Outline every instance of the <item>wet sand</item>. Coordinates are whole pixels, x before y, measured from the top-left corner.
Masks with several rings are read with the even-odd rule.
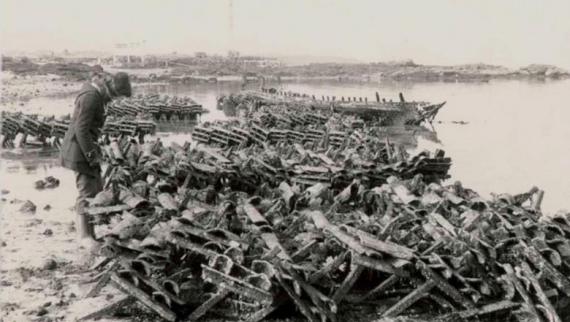
[[[81,86],[81,82],[75,82],[67,81],[56,75],[15,76],[13,74],[2,72],[2,83],[1,98],[0,102],[3,107],[15,107],[24,106],[24,103],[32,99],[40,97],[59,97],[71,94],[79,90]]]
[[[78,260],[83,260],[75,242],[74,212],[70,207],[75,197],[73,173],[60,168],[54,168],[43,160],[40,165],[36,162],[20,162],[2,161],[2,188],[4,192],[0,206],[0,240],[0,286],[0,321],[71,321],[108,301],[108,293],[88,301],[80,299],[87,288],[79,283],[89,278],[89,274],[85,273],[85,267],[78,265]],[[60,180],[60,186],[54,189],[38,190],[34,189],[34,182],[49,175],[54,176]],[[36,213],[23,213],[18,210],[26,200],[31,200],[37,207]]]

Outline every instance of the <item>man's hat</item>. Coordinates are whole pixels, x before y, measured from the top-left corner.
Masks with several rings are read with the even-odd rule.
[[[131,97],[132,93],[132,90],[129,77],[127,73],[123,72],[118,72],[112,76],[112,90],[119,96]]]
[[[89,71],[89,77],[91,78],[95,76],[105,76],[106,73],[102,67],[103,66],[97,65],[93,65],[95,66],[91,66],[88,71]]]

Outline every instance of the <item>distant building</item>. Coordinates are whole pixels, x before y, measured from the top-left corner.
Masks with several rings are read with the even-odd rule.
[[[236,59],[236,60],[240,58],[240,53],[237,51],[229,51],[228,54],[228,59]]]
[[[240,59],[240,63],[245,67],[254,67],[265,68],[269,67],[272,68],[276,67],[280,67],[282,64],[278,59],[274,58],[263,57],[249,56],[245,56]]]
[[[146,45],[146,41],[143,40],[139,42],[125,43],[120,43],[116,44],[111,57],[100,57],[99,62],[103,64],[109,63],[115,67],[141,67],[154,66],[159,63],[159,59],[155,55],[151,55]]]

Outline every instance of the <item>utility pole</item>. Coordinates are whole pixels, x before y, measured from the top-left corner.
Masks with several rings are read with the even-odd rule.
[[[233,33],[234,29],[233,8],[233,2],[232,0],[228,0],[228,48],[228,52],[233,50]]]

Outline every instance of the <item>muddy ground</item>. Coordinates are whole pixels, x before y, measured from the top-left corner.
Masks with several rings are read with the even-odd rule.
[[[2,81],[0,100],[0,104],[5,107],[15,106],[13,107],[23,106],[28,100],[39,97],[56,97],[73,93],[79,90],[82,83],[65,80],[56,75],[17,76],[11,73],[1,72],[1,83]]]
[[[78,317],[102,305],[120,294],[106,291],[100,296],[87,300],[81,299],[88,287],[83,282],[89,279],[91,273],[87,270],[84,253],[79,251],[75,242],[75,228],[73,222],[73,199],[75,199],[73,174],[62,169],[53,168],[47,164],[36,166],[29,162],[21,164],[2,160],[2,192],[0,209],[0,321],[73,321]],[[38,190],[34,189],[34,182],[44,178],[50,172],[61,180],[60,186],[54,189]],[[25,212],[19,211],[28,199],[36,205],[36,212]]]

